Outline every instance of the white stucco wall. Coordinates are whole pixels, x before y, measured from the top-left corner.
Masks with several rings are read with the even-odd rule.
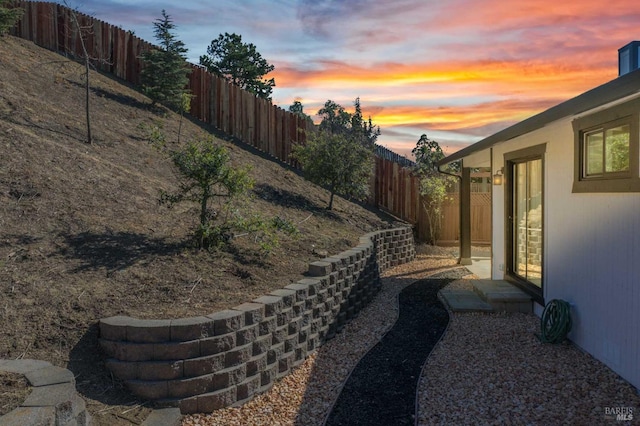
[[[574,139],[571,117],[550,124],[534,132],[493,146],[493,171],[503,167],[504,153],[546,143],[546,153],[544,159],[544,298],[546,302],[556,298],[572,303],[573,330],[570,335],[571,340],[613,369],[636,387],[640,389],[640,193],[572,193],[574,158]],[[501,280],[504,276],[502,265],[506,264],[505,253],[505,185],[493,187],[493,248],[492,277]]]

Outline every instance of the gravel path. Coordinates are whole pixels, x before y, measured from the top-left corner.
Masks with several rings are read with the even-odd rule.
[[[437,297],[437,292],[453,279],[432,277],[428,279],[420,280],[403,289],[399,296],[399,317],[393,327],[374,348],[362,358],[348,379],[326,423],[327,426],[361,426],[415,425],[415,398],[416,388],[421,369],[428,356],[443,334],[449,321],[449,316],[446,309]],[[458,268],[464,274],[469,272],[463,268]],[[452,275],[453,270],[442,275]]]
[[[543,345],[532,335],[539,329],[539,319],[532,315],[520,314],[450,314],[451,320],[443,338],[436,346],[423,368],[418,387],[419,425],[480,424],[573,424],[582,425],[617,424],[605,416],[605,410],[617,407],[632,408],[634,420],[623,424],[640,424],[640,397],[635,389],[606,367],[571,344]],[[448,251],[431,248],[429,252],[418,255],[416,261],[386,271],[382,290],[370,305],[339,334],[324,345],[291,374],[275,384],[273,388],[241,407],[219,410],[213,413],[185,416],[183,426],[203,425],[282,426],[323,425],[349,375],[359,361],[385,334],[397,320],[398,296],[403,289],[416,281],[456,267]],[[469,280],[457,280],[449,286],[469,288]]]
[[[447,251],[434,249],[426,253],[418,254],[416,261],[387,270],[384,274],[382,290],[366,308],[333,339],[327,342],[291,374],[282,379],[267,392],[240,407],[223,409],[210,414],[202,414],[185,416],[183,426],[204,425],[210,426],[217,425],[267,426],[292,425],[298,426],[321,425],[331,409],[350,373],[364,355],[376,344],[393,325],[397,318],[397,296],[403,289],[417,280],[441,271],[456,267],[456,262]]]

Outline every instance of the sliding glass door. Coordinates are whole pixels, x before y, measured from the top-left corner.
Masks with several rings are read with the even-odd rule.
[[[513,205],[514,212],[513,247],[513,272],[524,280],[538,287],[542,287],[543,221],[543,201],[542,158],[513,163],[514,184]]]
[[[509,221],[508,274],[531,293],[542,299],[543,267],[543,199],[543,156],[533,157],[529,155],[524,158],[510,158],[507,164],[509,168],[508,192],[509,198],[508,207]]]

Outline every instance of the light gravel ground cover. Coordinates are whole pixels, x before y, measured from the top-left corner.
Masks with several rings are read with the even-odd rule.
[[[640,397],[635,389],[604,365],[569,342],[557,345],[542,344],[534,334],[539,332],[539,319],[531,314],[513,313],[491,314],[471,313],[463,314],[451,314],[448,330],[425,364],[419,386],[419,425],[480,424],[587,425],[616,424],[615,420],[605,412],[617,408],[632,409],[634,420],[629,424],[640,424]],[[449,285],[458,288],[472,288],[469,280],[460,280]]]
[[[635,425],[640,415],[640,397],[635,389],[601,363],[571,344],[549,345],[540,343],[534,335],[539,327],[538,317],[526,314],[452,314],[449,327],[424,366],[417,393],[419,425],[506,424],[566,424],[589,425],[617,423],[605,415],[605,409],[619,407],[632,408]],[[272,389],[240,407],[220,410],[213,413],[185,416],[182,426],[238,425],[247,426],[322,425],[351,371],[366,352],[376,344],[397,319],[397,297],[401,290],[417,280],[456,266],[448,250],[429,248],[418,255],[416,261],[385,271],[382,292],[335,338],[324,345],[291,374],[276,383]],[[459,280],[449,285],[460,288],[470,288],[469,280]]]

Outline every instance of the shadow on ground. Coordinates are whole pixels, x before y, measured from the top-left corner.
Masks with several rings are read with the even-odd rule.
[[[65,241],[58,253],[67,258],[77,260],[81,263],[72,271],[77,272],[103,268],[110,271],[122,270],[142,260],[153,257],[175,255],[187,247],[185,243],[172,243],[163,238],[150,238],[143,234],[128,232],[107,232],[103,233],[84,232],[77,234],[64,234],[58,235]]]
[[[76,380],[76,390],[91,404],[92,399],[108,406],[101,411],[93,414],[93,424],[97,426],[116,425],[125,425],[141,424],[150,411],[145,406],[150,405],[148,401],[143,401],[131,394],[122,381],[115,378],[104,366],[105,357],[98,344],[99,325],[95,323],[90,326],[70,352],[67,367],[74,375]]]
[[[341,217],[332,211],[327,209],[325,205],[319,205],[303,195],[286,190],[278,188],[268,184],[260,184],[255,186],[253,192],[259,197],[281,207],[302,209],[339,222],[343,223],[344,221]]]

